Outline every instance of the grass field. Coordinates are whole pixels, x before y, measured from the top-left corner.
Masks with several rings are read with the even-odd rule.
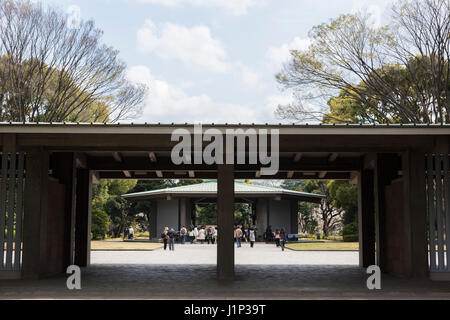
[[[298,251],[359,251],[359,242],[321,242],[319,243],[288,243],[285,247]]]
[[[94,250],[132,250],[145,251],[149,251],[161,248],[162,244],[158,243],[142,242],[134,242],[112,241],[91,241],[91,249]]]

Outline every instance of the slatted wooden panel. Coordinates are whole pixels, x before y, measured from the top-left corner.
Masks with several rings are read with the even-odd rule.
[[[21,249],[22,243],[21,239],[22,233],[23,206],[24,168],[25,157],[24,153],[1,153],[0,200],[0,270],[20,270],[21,260]]]
[[[446,251],[446,248],[450,248],[450,184],[449,175],[450,159],[449,155],[442,155],[438,154],[434,155],[427,155],[427,192],[428,210],[429,250],[429,267],[431,272],[450,272],[450,257]]]

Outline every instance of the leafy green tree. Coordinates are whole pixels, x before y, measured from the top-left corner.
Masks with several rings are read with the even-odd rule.
[[[360,13],[343,15],[326,23],[314,27],[310,32],[311,44],[307,50],[295,50],[291,51],[292,59],[276,77],[284,87],[296,90],[297,102],[287,106],[279,106],[276,113],[281,118],[301,121],[312,120],[331,122],[414,123],[446,123],[450,121],[450,78],[449,73],[450,49],[450,15],[450,0],[398,0],[392,9],[392,20],[389,25],[378,27],[371,23],[370,15]],[[330,113],[326,107],[319,109],[302,101],[323,101],[324,97],[332,111]]]
[[[1,0],[0,5],[0,106],[0,121],[40,121],[52,122],[73,121],[114,122],[120,119],[132,118],[139,115],[147,90],[145,86],[129,82],[126,77],[126,66],[119,58],[119,52],[103,44],[101,39],[103,32],[96,28],[93,21],[80,20],[78,28],[71,28],[68,24],[68,15],[51,6],[47,6],[27,0]]]
[[[91,230],[93,237],[94,240],[99,240],[104,239],[108,231],[110,221],[109,217],[107,213],[103,211],[98,209],[94,209],[93,211],[92,209],[92,219]]]

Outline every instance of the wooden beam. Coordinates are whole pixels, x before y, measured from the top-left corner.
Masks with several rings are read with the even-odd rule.
[[[269,177],[267,176],[263,176],[255,177],[255,172],[235,172],[235,179],[268,179],[281,180],[286,179],[287,172],[279,172],[275,175]],[[160,179],[164,177],[166,179],[178,179],[181,177],[171,172],[165,172],[161,171],[159,178],[155,171],[139,174],[139,179],[146,180]],[[321,180],[349,180],[351,172],[327,172],[326,176]],[[112,172],[100,172],[100,179],[134,179],[137,177],[126,178],[121,171],[116,171]],[[300,180],[315,179],[319,179],[315,172],[295,172],[291,179]],[[198,171],[194,173],[196,179],[217,179],[217,172],[210,172]],[[194,179],[191,177],[187,176],[183,179]]]
[[[158,170],[157,172],[156,170],[156,174],[158,178],[163,178],[163,172]]]
[[[195,176],[195,172],[191,170],[189,171],[188,172],[190,178],[194,178]]]
[[[287,175],[287,179],[291,179],[294,175],[294,171],[288,171]]]
[[[88,157],[88,168],[97,171],[154,171],[158,170],[163,171],[204,171],[215,172],[217,169],[217,165],[197,164],[184,164],[174,165],[169,157],[159,158],[157,163],[149,163],[147,157],[127,157],[122,159],[122,162],[117,162],[108,157]],[[342,172],[359,171],[362,165],[362,161],[360,157],[355,157],[351,158],[341,158],[337,159],[330,164],[327,158],[323,158],[315,159],[316,158],[304,159],[298,163],[293,163],[289,158],[281,158],[279,162],[279,171],[312,172],[318,172],[322,171],[333,172]],[[235,172],[248,171],[260,171],[262,164],[235,164]]]
[[[322,172],[319,172],[318,176],[321,180],[322,179],[326,176],[327,172],[325,171],[320,171]]]

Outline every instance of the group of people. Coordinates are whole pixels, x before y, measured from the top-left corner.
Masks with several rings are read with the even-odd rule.
[[[199,243],[204,244],[205,242],[208,244],[215,244],[217,241],[218,233],[217,229],[213,226],[208,227],[198,226],[191,226],[188,232],[187,227],[183,226],[180,230],[179,235],[180,243],[185,244],[187,239],[189,239],[190,244]],[[161,238],[164,244],[164,249],[165,251],[169,245],[169,250],[174,250],[174,246],[177,232],[172,228],[165,227],[161,235]]]
[[[234,237],[237,247],[240,248],[242,244],[243,240],[245,242],[250,242],[250,246],[252,249],[256,240],[256,235],[255,228],[252,227],[243,229],[241,226],[236,226],[234,230]]]
[[[185,244],[188,236],[190,244],[199,243],[215,244],[217,242],[218,232],[217,228],[213,226],[206,227],[202,226],[193,226],[188,230],[184,225],[180,230],[179,236],[181,244]],[[234,229],[234,238],[238,249],[240,248],[243,242],[249,242],[252,249],[256,240],[256,231],[254,227],[244,228],[238,225]],[[268,226],[264,235],[265,240],[268,242],[275,242],[276,246],[281,248],[283,252],[287,241],[287,235],[283,227],[272,232],[271,226]],[[176,237],[176,231],[172,228],[165,227],[163,232],[161,235],[164,245],[164,249],[165,251],[169,245],[169,250],[173,251]]]
[[[213,226],[206,227],[202,226],[195,226],[190,229],[188,233],[190,244],[196,243],[198,242],[202,244],[206,243],[209,244],[214,244],[217,242],[218,232],[217,228]]]

